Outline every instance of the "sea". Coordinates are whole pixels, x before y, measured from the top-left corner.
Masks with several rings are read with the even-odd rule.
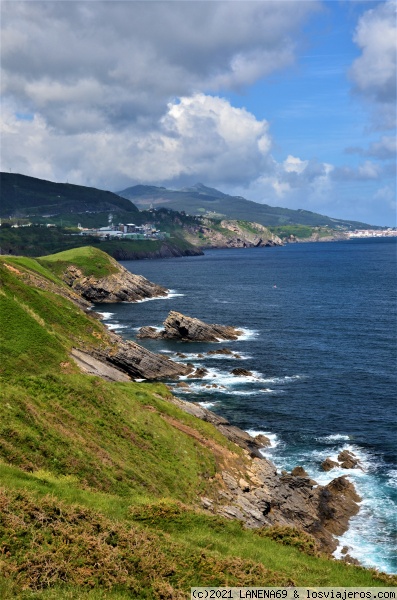
[[[272,444],[262,452],[280,469],[289,471],[299,464],[321,485],[336,477],[347,474],[362,498],[359,514],[351,519],[349,530],[340,538],[335,557],[340,557],[343,546],[364,566],[388,573],[397,573],[396,541],[397,537],[397,463],[396,459],[397,351],[396,336],[397,314],[397,246],[395,237],[345,241],[290,244],[282,247],[216,250],[205,251],[205,256],[122,262],[126,268],[168,288],[170,292],[166,298],[134,303],[100,305],[96,307],[109,328],[126,338],[135,340],[139,328],[146,325],[160,328],[169,311],[174,310],[209,322],[235,326],[243,331],[238,341],[214,343],[192,343],[158,340],[138,340],[146,347],[181,362],[189,362],[208,371],[203,379],[188,380],[190,388],[174,388],[175,395],[200,404],[225,417],[232,423],[254,435],[264,433]],[[353,452],[360,461],[361,468],[322,471],[321,464],[327,456],[334,460],[343,449]],[[207,351],[227,347],[233,355],[207,355]],[[252,376],[234,376],[231,372],[236,366],[250,371]]]

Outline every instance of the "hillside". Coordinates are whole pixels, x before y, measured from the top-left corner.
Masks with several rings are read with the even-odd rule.
[[[245,528],[241,521],[226,519],[204,508],[203,497],[216,507],[226,490],[225,481],[241,479],[255,489],[253,468],[274,469],[266,460],[254,459],[240,447],[230,441],[211,424],[188,413],[183,403],[174,399],[166,385],[157,381],[141,383],[132,380],[140,375],[133,370],[146,352],[136,344],[129,346],[105,328],[68,275],[78,268],[81,278],[101,286],[112,277],[124,272],[97,249],[84,249],[36,260],[23,257],[0,257],[1,349],[0,459],[1,551],[0,597],[5,599],[50,598],[97,598],[188,599],[191,585],[316,585],[365,586],[390,585],[391,578],[319,555],[315,538],[292,527],[261,527],[255,530]],[[77,351],[88,359],[96,356],[97,374],[91,375],[86,363],[75,359]],[[162,357],[169,369],[187,368]],[[122,355],[126,361],[122,370],[116,356]],[[128,364],[128,352],[136,354]],[[288,492],[298,499],[300,491]]]
[[[64,183],[56,183],[19,174],[1,172],[0,177],[1,200],[0,205],[0,217],[46,216],[50,217],[59,215],[103,213],[116,212],[129,213],[129,218],[133,219],[139,211],[132,203],[111,192],[99,190],[94,188]]]
[[[267,226],[306,225],[312,227],[321,226],[326,226],[333,229],[344,229],[369,228],[374,226],[359,222],[332,218],[309,211],[301,210],[295,210],[261,204],[236,196],[231,196],[199,183],[194,186],[180,190],[171,190],[161,187],[137,185],[118,192],[119,195],[132,201],[141,209],[146,209],[150,207],[167,207],[177,211],[183,211],[192,215],[205,215],[235,220],[245,220]]]

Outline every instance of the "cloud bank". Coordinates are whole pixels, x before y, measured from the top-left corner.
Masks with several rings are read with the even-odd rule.
[[[308,19],[323,9],[320,1],[264,2],[137,1],[74,2],[62,1],[2,2],[2,47],[3,123],[1,168],[44,178],[118,190],[136,183],[161,184],[177,187],[200,181],[258,201],[327,212],[335,207],[335,186],[351,182],[373,184],[372,199],[378,203],[390,203],[389,187],[381,179],[388,169],[375,162],[391,160],[395,148],[391,134],[384,134],[365,149],[349,148],[364,160],[355,166],[335,165],[312,157],[288,155],[278,163],[272,153],[275,144],[269,123],[243,108],[236,108],[224,96],[227,90],[238,94],[269,75],[282,72],[296,61],[304,41],[303,32]],[[384,129],[391,126],[392,107],[395,100],[395,3],[388,1],[364,12],[357,23],[354,40],[362,53],[351,66],[350,76],[355,92],[376,110],[377,126]]]

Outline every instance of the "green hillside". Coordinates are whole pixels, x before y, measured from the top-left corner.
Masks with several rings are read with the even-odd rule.
[[[374,227],[367,224],[359,222],[332,218],[306,210],[295,210],[261,204],[240,197],[227,195],[213,188],[209,188],[201,184],[178,191],[159,187],[138,185],[131,187],[117,193],[133,202],[141,209],[163,206],[179,211],[183,211],[192,215],[200,215],[211,213],[218,217],[239,220],[244,220],[261,224],[266,226],[306,225],[311,227],[320,226],[326,226],[333,229],[353,229]]]
[[[1,352],[0,457],[0,544],[0,598],[5,599],[103,599],[188,599],[191,585],[309,585],[372,586],[390,584],[391,578],[316,555],[309,537],[295,532],[248,531],[236,522],[213,516],[200,509],[200,496],[217,494],[220,472],[227,467],[243,474],[248,458],[212,426],[182,411],[170,402],[171,393],[163,383],[115,383],[80,372],[69,353],[74,346],[88,351],[108,344],[108,331],[93,314],[83,312],[68,296],[68,288],[56,276],[66,263],[77,264],[87,272],[111,273],[113,267],[102,254],[84,249],[37,261],[23,257],[0,257]],[[269,536],[278,538],[284,544],[273,541]]]
[[[133,219],[133,215],[139,213],[138,209],[130,202],[111,192],[88,187],[63,183],[56,183],[18,174],[2,172],[0,176],[0,189],[1,193],[0,212],[0,217],[46,216],[50,217],[71,214],[87,214],[119,212],[129,213],[129,218]]]

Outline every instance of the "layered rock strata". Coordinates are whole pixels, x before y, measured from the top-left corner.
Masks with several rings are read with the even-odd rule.
[[[167,295],[168,290],[161,286],[151,282],[142,276],[133,274],[123,267],[115,261],[113,261],[118,271],[101,278],[97,278],[91,275],[87,276],[78,268],[73,265],[68,266],[62,277],[65,282],[77,293],[87,300],[94,303],[134,302],[155,297],[163,297]]]
[[[153,353],[132,341],[124,340],[115,334],[109,332],[108,339],[110,343],[107,347],[94,349],[90,351],[91,356],[104,363],[109,364],[123,372],[133,379],[146,379],[151,380],[175,378],[188,375],[193,370],[193,366],[178,363],[173,361],[164,355]]]
[[[159,331],[152,327],[142,327],[138,333],[138,338],[167,339],[194,342],[216,342],[222,340],[236,340],[243,332],[233,327],[214,324],[208,324],[196,318],[189,317],[175,311],[170,312],[163,324],[165,329]]]

